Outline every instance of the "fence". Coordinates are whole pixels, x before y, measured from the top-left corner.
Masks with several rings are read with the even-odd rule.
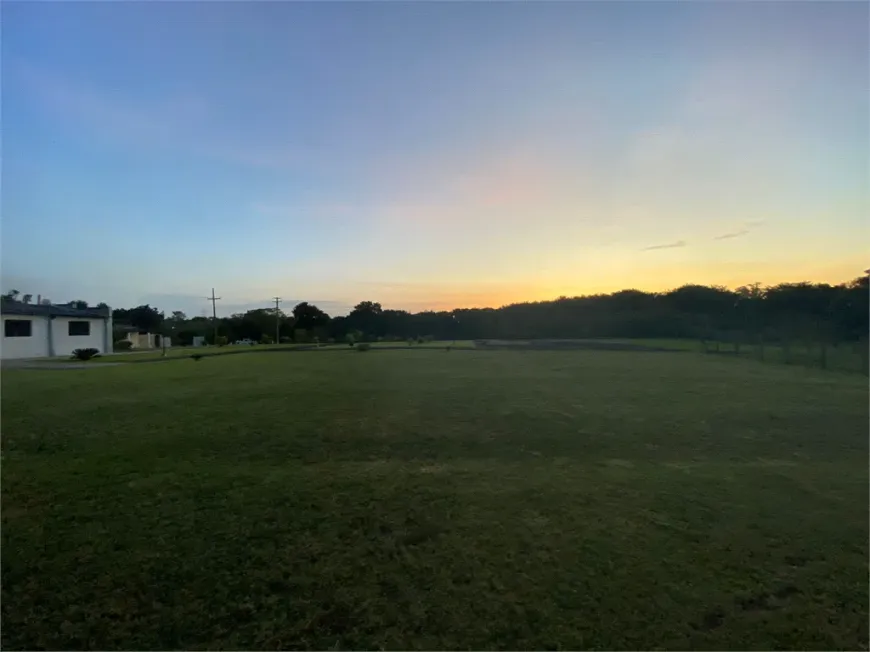
[[[766,341],[760,337],[750,339],[740,334],[719,334],[700,339],[701,352],[708,354],[728,355],[742,358],[755,359],[761,362],[813,367],[822,369],[870,375],[870,360],[868,360],[868,341],[846,342],[829,342],[807,339],[779,339],[775,341]]]

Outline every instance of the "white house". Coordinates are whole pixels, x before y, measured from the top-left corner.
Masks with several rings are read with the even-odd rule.
[[[31,304],[3,301],[0,305],[0,317],[2,321],[2,344],[0,348],[0,355],[3,359],[49,357],[70,355],[75,348],[95,348],[104,354],[113,352],[111,309],[107,307],[81,309],[59,305]]]

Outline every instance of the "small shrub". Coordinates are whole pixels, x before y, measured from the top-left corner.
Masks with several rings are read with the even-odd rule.
[[[79,348],[72,351],[71,359],[86,361],[94,358],[99,356],[99,350],[95,348]]]
[[[331,344],[335,344],[335,338],[331,337],[328,339],[328,343]]]
[[[204,355],[197,353],[191,355],[191,359],[192,359],[197,362],[204,357],[202,356]]]
[[[261,338],[260,339],[260,343],[266,345],[275,343],[274,342],[274,338],[267,334],[263,334]]]
[[[447,345],[445,349],[448,352],[450,352],[452,347],[450,346],[452,345]]]
[[[424,339],[422,336],[418,336],[417,340],[417,344],[422,344],[424,343]]]
[[[353,347],[355,343],[355,339],[353,335],[354,334],[348,333],[345,338],[346,341],[350,347]]]
[[[362,352],[369,351],[371,347],[369,343],[361,342],[356,345],[356,350]]]
[[[128,340],[120,340],[115,342],[113,346],[116,351],[128,351],[132,349],[132,342]]]
[[[228,344],[228,338],[225,336],[218,336],[216,339],[216,345],[220,347],[225,346]]]

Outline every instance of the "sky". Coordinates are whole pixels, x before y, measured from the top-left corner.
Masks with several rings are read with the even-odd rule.
[[[407,310],[486,306],[633,288],[658,292],[689,283],[736,285],[793,281],[843,282],[870,267],[870,5],[865,2],[11,2],[2,2],[2,188],[1,285],[59,301],[78,299],[127,307],[145,303],[194,315],[211,311],[206,296],[216,288],[219,315],[270,304],[270,296],[284,297],[285,307],[306,299],[337,315],[364,299]]]

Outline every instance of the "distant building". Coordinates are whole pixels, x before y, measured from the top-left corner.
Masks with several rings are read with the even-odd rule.
[[[140,350],[143,349],[157,349],[165,347],[167,348],[171,347],[171,338],[158,334],[138,332],[129,332],[125,334],[125,339],[131,342],[131,348]]]
[[[95,348],[104,354],[113,353],[111,308],[75,308],[68,305],[52,305],[40,300],[37,304],[7,301],[0,303],[0,317],[2,321],[2,343],[0,355],[3,359],[14,359],[65,356],[70,355],[75,348]]]

